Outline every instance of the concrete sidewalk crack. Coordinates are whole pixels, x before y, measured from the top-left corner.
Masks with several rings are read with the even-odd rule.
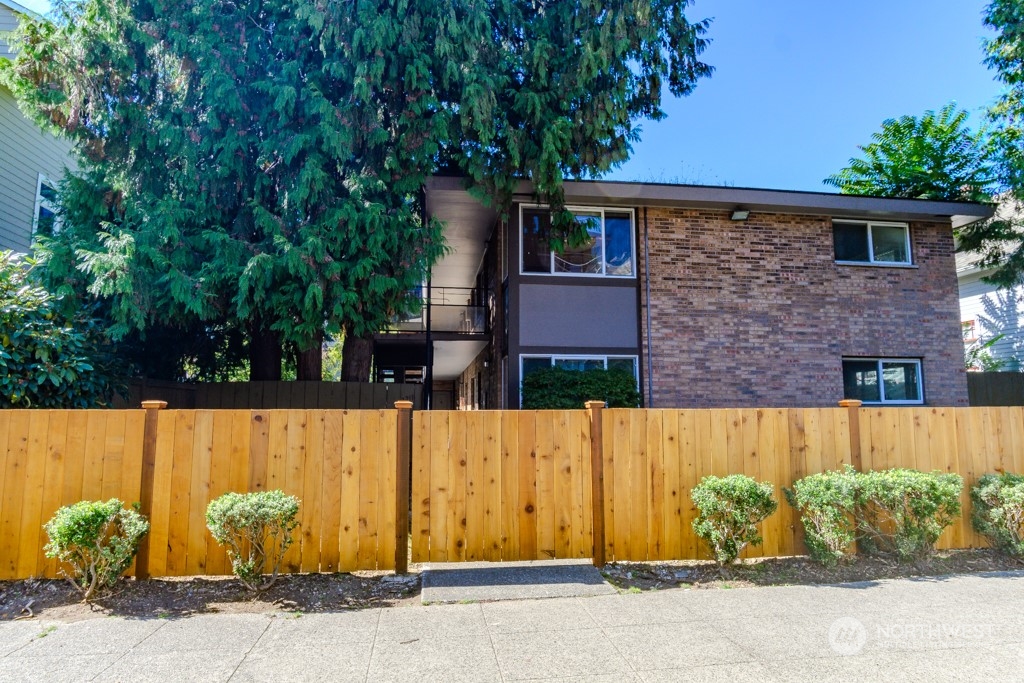
[[[364,677],[364,682],[368,683],[370,668],[372,665],[372,660],[374,653],[380,622],[384,608],[378,608],[378,616],[374,631],[374,634],[370,652],[368,659],[366,673]]]
[[[144,638],[143,638],[123,653],[107,666],[95,674],[90,680],[95,680],[101,676],[107,671],[111,669],[139,646],[145,642],[167,625],[168,622],[166,620]]]
[[[267,617],[266,622],[266,626],[259,636],[245,653],[226,680],[229,681],[234,677],[240,667],[245,661],[248,656],[255,648],[265,635],[272,623],[274,617]]]

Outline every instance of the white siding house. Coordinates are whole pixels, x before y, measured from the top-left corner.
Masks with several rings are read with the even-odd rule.
[[[965,344],[983,343],[1001,334],[1005,335],[989,348],[992,357],[1005,362],[1002,371],[1020,371],[1024,366],[1024,302],[1024,288],[1018,286],[1010,289],[999,289],[994,285],[984,282],[983,278],[992,271],[978,268],[974,262],[980,257],[970,254],[958,254],[956,259],[959,290],[961,321],[969,326],[965,336]]]
[[[73,167],[70,144],[43,131],[21,113],[11,92],[0,86],[0,250],[28,251],[38,218],[48,216],[47,196],[54,185],[61,180],[65,167]],[[16,13],[32,14],[29,10],[9,0],[0,0],[0,35],[17,27]],[[0,59],[11,57],[7,43],[0,37]]]

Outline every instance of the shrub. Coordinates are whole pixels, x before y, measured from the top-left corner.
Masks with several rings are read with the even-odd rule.
[[[994,548],[1003,553],[1018,556],[1024,556],[1024,475],[1005,473],[1000,475],[994,474],[987,474],[981,477],[971,492],[972,506],[972,523],[975,530],[986,537]]]
[[[247,588],[254,591],[264,591],[276,582],[284,554],[293,541],[292,532],[299,525],[296,519],[300,500],[279,490],[241,494],[227,493],[209,503],[206,514],[207,525],[215,540],[227,549],[234,573]],[[269,577],[264,579],[265,569],[270,564]]]
[[[149,524],[143,516],[133,509],[126,509],[118,498],[105,501],[84,501],[60,508],[44,527],[50,539],[44,550],[46,555],[70,566],[71,575],[62,567],[66,577],[82,592],[84,600],[91,600],[98,591],[114,585],[120,575],[131,563],[137,551],[139,541],[149,530]]]
[[[118,362],[109,351],[110,342],[99,321],[79,311],[73,314],[67,312],[60,297],[35,284],[32,271],[36,263],[28,258],[0,250],[0,408],[87,408],[108,406],[116,392],[124,393],[118,374]]]
[[[571,370],[559,367],[537,369],[529,373],[522,382],[522,409],[581,409],[586,401],[594,400],[605,401],[610,408],[638,407],[641,399],[637,386],[636,378],[632,372],[620,368],[608,369]]]
[[[856,472],[848,466],[845,471],[833,471],[811,475],[794,482],[792,489],[784,489],[787,500],[799,513],[805,532],[805,540],[811,557],[827,566],[833,566],[844,557],[845,549],[854,542],[856,528],[853,516],[856,499]]]
[[[895,554],[902,560],[926,557],[934,551],[934,544],[940,535],[960,514],[960,494],[964,483],[959,475],[939,472],[927,473],[909,469],[890,469],[856,474],[856,515],[859,548],[868,554]]]
[[[718,563],[724,565],[734,562],[748,544],[759,545],[762,539],[756,525],[773,513],[778,506],[773,497],[773,485],[766,482],[759,483],[744,475],[731,475],[723,478],[707,476],[690,492],[698,511],[698,516],[693,522],[693,527],[698,537],[705,541]]]

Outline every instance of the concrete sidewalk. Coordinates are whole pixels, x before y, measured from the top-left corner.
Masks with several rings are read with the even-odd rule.
[[[789,587],[731,590],[670,590],[653,593],[470,604],[401,607],[295,617],[259,615],[207,615],[171,620],[136,620],[111,617],[55,626],[33,621],[0,623],[0,680],[7,681],[270,681],[507,681],[528,679],[605,681],[806,680],[950,681],[955,680],[1011,681],[1024,679],[1024,572],[821,587]]]

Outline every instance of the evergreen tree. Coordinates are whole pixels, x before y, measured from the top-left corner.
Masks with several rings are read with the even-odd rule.
[[[443,252],[441,225],[421,222],[421,188],[429,174],[458,172],[481,198],[504,211],[518,179],[526,176],[556,212],[556,240],[583,238],[564,210],[563,179],[599,175],[625,160],[639,133],[638,120],[662,118],[662,89],[685,96],[711,68],[699,61],[708,21],[687,21],[688,0],[575,0],[551,3],[520,0],[406,0],[341,2],[261,0],[67,0],[56,5],[48,22],[24,20],[13,41],[21,51],[13,64],[0,64],[0,77],[30,115],[78,143],[83,173],[62,185],[63,228],[46,249],[53,283],[108,299],[117,335],[161,325],[189,329],[234,329],[246,336],[252,379],[279,378],[282,347],[297,352],[299,379],[319,379],[321,339],[344,330],[347,341],[362,340],[417,303],[408,294]]]

